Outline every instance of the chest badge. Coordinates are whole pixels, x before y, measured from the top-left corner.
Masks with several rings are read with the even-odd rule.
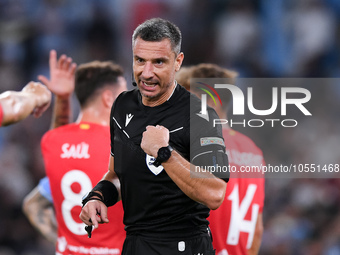
[[[161,165],[157,167],[154,165],[153,164],[155,160],[155,158],[147,154],[146,155],[146,164],[150,171],[155,175],[157,175],[163,171],[163,169],[164,169],[162,165]]]
[[[133,116],[130,112],[129,114],[126,114],[125,128],[127,125],[128,125],[134,116],[134,114]]]

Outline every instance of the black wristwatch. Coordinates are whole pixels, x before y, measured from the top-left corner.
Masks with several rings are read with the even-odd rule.
[[[91,200],[96,200],[100,201],[104,203],[104,199],[102,195],[96,192],[91,191],[86,194],[85,195],[82,199],[82,206],[84,207],[87,202]]]
[[[158,151],[157,157],[155,161],[154,160],[153,165],[157,167],[161,165],[161,164],[169,159],[173,150],[173,148],[169,145],[165,147],[161,147]]]

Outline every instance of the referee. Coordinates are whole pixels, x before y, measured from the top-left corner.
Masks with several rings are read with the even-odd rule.
[[[207,218],[211,209],[218,209],[224,198],[228,176],[219,178],[206,171],[196,171],[202,167],[228,164],[221,129],[213,127],[212,120],[218,118],[214,110],[208,107],[209,122],[206,118],[200,117],[201,103],[199,99],[188,92],[175,81],[175,73],[180,69],[184,56],[180,51],[181,33],[178,27],[170,22],[159,18],[146,21],[136,28],[132,37],[133,61],[133,71],[137,89],[120,94],[112,107],[110,120],[111,150],[109,169],[103,178],[83,200],[83,207],[80,217],[85,224],[98,228],[98,223],[108,223],[107,207],[115,204],[121,198],[124,210],[124,222],[127,235],[123,248],[122,254],[135,255],[151,255],[155,254],[170,255],[215,254],[212,244]]]

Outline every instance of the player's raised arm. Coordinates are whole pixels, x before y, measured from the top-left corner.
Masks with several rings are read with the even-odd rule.
[[[30,82],[20,91],[7,91],[1,94],[0,95],[0,107],[2,111],[2,118],[1,125],[5,126],[16,123],[26,118],[31,114],[35,117],[40,117],[45,110],[49,107],[51,100],[51,93],[45,86],[38,82]]]
[[[72,117],[71,106],[71,97],[75,87],[75,71],[77,66],[72,59],[64,54],[61,55],[59,59],[57,59],[57,53],[55,50],[51,50],[49,60],[50,75],[50,79],[42,75],[38,75],[38,79],[48,87],[55,96],[54,108],[53,113],[51,124],[51,129],[70,123]]]

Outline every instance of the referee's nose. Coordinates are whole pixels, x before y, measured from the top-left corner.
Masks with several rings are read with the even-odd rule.
[[[152,63],[150,62],[146,62],[143,68],[142,75],[143,78],[145,79],[149,79],[153,78],[154,74],[154,67]]]

